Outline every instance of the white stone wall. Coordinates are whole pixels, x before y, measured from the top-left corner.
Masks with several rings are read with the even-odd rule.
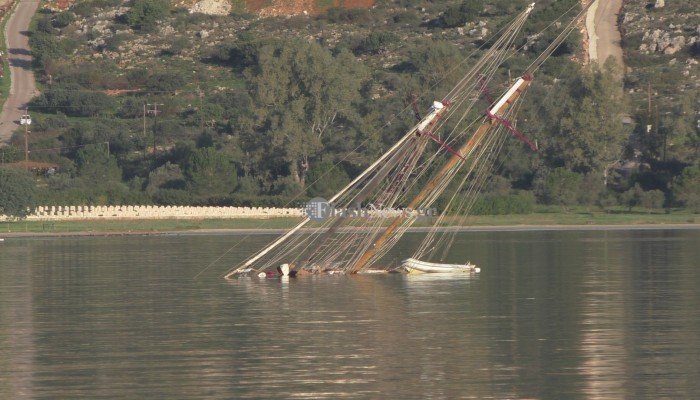
[[[182,206],[39,206],[34,213],[27,217],[28,221],[53,221],[76,220],[115,220],[138,219],[221,219],[254,218],[262,219],[284,217],[305,217],[304,209],[300,208],[243,207],[204,207]],[[7,219],[0,215],[0,220]]]

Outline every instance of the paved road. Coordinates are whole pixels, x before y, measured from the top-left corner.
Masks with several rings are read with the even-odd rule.
[[[36,87],[32,66],[32,59],[28,41],[28,28],[32,18],[38,8],[39,2],[31,0],[18,0],[19,3],[7,23],[5,33],[9,55],[10,70],[12,83],[9,97],[5,103],[0,114],[0,145],[9,141],[12,134],[19,126],[19,120],[28,101],[38,93]]]
[[[622,6],[622,0],[597,0],[589,10],[586,20],[586,27],[589,37],[589,57],[592,62],[595,60],[602,66],[609,57],[613,57],[617,62],[619,66],[624,67],[623,55],[621,44],[621,35],[618,26],[617,19]]]

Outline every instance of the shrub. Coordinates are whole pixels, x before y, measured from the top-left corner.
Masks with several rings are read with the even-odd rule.
[[[146,189],[147,192],[152,193],[159,191],[161,189],[184,189],[185,185],[185,179],[179,165],[168,162],[163,165],[150,172]]]
[[[0,168],[0,215],[4,215],[22,218],[29,214],[36,205],[36,190],[35,183],[31,176],[24,171],[7,168]]]
[[[52,23],[55,28],[63,28],[71,24],[74,20],[74,14],[66,11],[66,12],[57,13],[52,22]]]
[[[644,208],[649,209],[658,209],[663,208],[665,200],[665,196],[663,192],[659,190],[650,190],[642,192],[639,201],[639,205]]]
[[[620,195],[620,199],[622,204],[628,207],[629,211],[634,207],[640,207],[650,209],[655,209],[662,208],[664,203],[665,197],[663,193],[659,190],[644,191],[638,183],[631,188]]]
[[[364,9],[348,9],[335,7],[329,9],[326,14],[326,18],[331,22],[338,23],[351,23],[360,21],[368,19],[369,15],[368,11]]]
[[[151,31],[155,29],[155,24],[159,21],[163,19],[169,14],[171,6],[169,0],[134,0],[130,9],[125,16],[127,24],[133,28],[146,31]]]
[[[76,2],[72,7],[71,11],[77,15],[83,17],[87,17],[95,14],[98,9],[109,7],[114,7],[120,5],[122,2],[122,0],[84,0]]]
[[[164,50],[165,53],[169,55],[179,55],[183,53],[190,45],[190,40],[184,37],[180,37],[175,39],[167,50]]]
[[[361,54],[370,54],[378,52],[388,45],[397,41],[398,40],[397,36],[389,32],[383,32],[374,32],[370,33],[367,37],[360,42],[354,50],[354,53],[358,55]]]
[[[532,193],[523,191],[516,194],[505,195],[503,194],[489,194],[479,197],[472,207],[470,213],[474,215],[499,215],[522,214],[529,214],[533,212],[535,203],[534,197]]]
[[[535,194],[542,203],[554,205],[575,205],[577,201],[579,189],[582,180],[582,176],[565,168],[557,168],[536,179],[534,183]]]
[[[181,73],[175,72],[157,72],[148,77],[146,81],[146,86],[150,91],[163,92],[173,92],[182,89],[186,83],[186,78]]]
[[[32,101],[32,107],[48,113],[56,113],[60,111],[70,116],[83,117],[92,117],[111,110],[115,107],[115,101],[109,96],[104,93],[99,92],[87,91],[76,85],[63,85],[59,86],[54,86],[51,90],[47,90]]]
[[[676,204],[690,209],[697,213],[700,213],[700,166],[695,165],[684,169],[681,175],[675,178],[672,185],[672,193],[674,201]]]
[[[194,200],[192,195],[186,190],[172,189],[158,189],[153,193],[152,198],[155,203],[159,205],[188,205],[193,204]]]
[[[443,26],[450,28],[461,26],[468,22],[473,21],[478,16],[482,9],[482,3],[477,0],[466,0],[461,5],[451,6],[442,15],[440,20]]]
[[[404,11],[394,15],[393,20],[394,23],[404,25],[409,25],[418,24],[421,20],[420,16],[414,11],[410,10],[411,11]]]
[[[51,59],[55,59],[64,54],[63,47],[60,40],[53,35],[37,31],[32,34],[30,38],[30,44],[35,64],[39,66],[44,66],[47,61]]]

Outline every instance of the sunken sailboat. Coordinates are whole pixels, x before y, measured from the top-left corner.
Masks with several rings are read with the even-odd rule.
[[[445,263],[458,231],[489,175],[495,160],[507,139],[514,136],[536,149],[535,145],[519,132],[513,123],[523,95],[532,82],[535,72],[576,27],[575,23],[586,11],[590,4],[563,28],[559,35],[537,59],[514,81],[506,84],[507,89],[482,112],[486,88],[497,83],[499,67],[514,55],[521,30],[534,7],[534,3],[513,19],[492,44],[455,85],[442,100],[433,102],[429,112],[418,120],[416,124],[373,163],[324,204],[312,204],[317,211],[225,275],[229,279],[243,273],[261,273],[278,270],[283,273],[308,272],[359,273],[398,268],[408,272],[473,272],[479,269],[464,260],[455,264]],[[445,204],[440,213],[431,218],[431,226],[421,244],[398,266],[380,267],[380,261],[422,215],[420,210],[431,210],[440,197]],[[385,210],[402,210],[388,219]],[[315,229],[301,229],[312,225]]]

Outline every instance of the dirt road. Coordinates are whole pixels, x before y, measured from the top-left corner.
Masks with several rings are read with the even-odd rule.
[[[588,11],[586,22],[586,28],[589,38],[589,57],[592,62],[596,61],[602,66],[609,57],[613,57],[617,62],[620,67],[624,67],[623,55],[621,44],[621,35],[618,26],[617,19],[622,6],[622,0],[597,0]]]
[[[11,90],[0,114],[0,145],[9,141],[12,134],[19,126],[19,120],[28,101],[37,94],[36,86],[32,66],[32,59],[28,41],[29,39],[27,32],[32,18],[38,8],[39,2],[20,0],[11,16],[7,22],[5,33],[7,44],[11,78]]]

